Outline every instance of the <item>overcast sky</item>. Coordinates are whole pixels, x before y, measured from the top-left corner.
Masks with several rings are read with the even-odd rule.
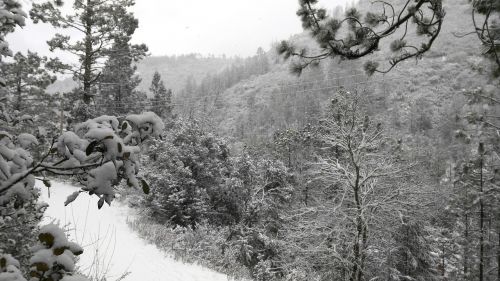
[[[184,0],[180,1],[168,0],[137,0],[133,11],[139,20],[139,28],[134,35],[134,43],[147,43],[152,55],[168,55],[192,53],[238,56],[248,56],[254,54],[259,46],[269,50],[272,42],[285,39],[292,35],[302,31],[300,20],[295,14],[298,7],[298,0]],[[45,42],[56,32],[47,24],[34,25],[29,20],[27,26],[18,30],[7,38],[13,51],[25,51],[29,49],[45,55],[51,55]],[[353,0],[320,0],[321,5],[331,11],[338,5],[344,6]],[[72,0],[66,0],[65,3],[72,3]]]

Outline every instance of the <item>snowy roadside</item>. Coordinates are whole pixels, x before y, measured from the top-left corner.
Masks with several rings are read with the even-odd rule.
[[[64,203],[67,196],[78,189],[68,184],[59,182],[52,182],[49,199],[47,190],[41,182],[37,182],[37,186],[42,189],[41,200],[49,204],[43,222],[48,223],[54,220],[69,230],[70,239],[77,242],[84,247],[84,252],[79,261],[80,270],[85,274],[95,277],[106,276],[107,280],[113,281],[118,279],[126,273],[130,272],[121,280],[128,281],[161,281],[165,280],[174,281],[227,281],[228,277],[224,275],[194,264],[186,264],[176,260],[140,238],[134,231],[130,230],[127,224],[127,218],[134,218],[133,210],[117,201],[113,202],[111,208],[105,204],[101,210],[97,210],[97,198],[83,193],[71,204],[65,208]]]

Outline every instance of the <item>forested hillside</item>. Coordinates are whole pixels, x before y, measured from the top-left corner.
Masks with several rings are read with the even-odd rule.
[[[274,64],[268,73],[245,80],[224,91],[221,95],[224,108],[215,112],[216,127],[226,134],[238,139],[269,138],[276,129],[299,128],[317,119],[319,112],[332,93],[341,87],[363,91],[371,102],[367,109],[371,114],[379,115],[390,128],[395,128],[399,134],[416,133],[415,122],[416,115],[422,115],[429,119],[429,126],[437,126],[451,109],[450,102],[463,95],[462,90],[482,86],[490,92],[495,90],[495,82],[483,73],[488,71],[483,64],[484,60],[480,52],[480,45],[472,38],[457,38],[454,33],[460,34],[462,30],[470,30],[473,20],[468,16],[471,9],[467,1],[444,1],[448,19],[444,24],[442,34],[435,42],[435,46],[422,60],[405,62],[404,65],[385,75],[376,75],[369,77],[363,73],[363,65],[367,59],[362,59],[355,61],[343,61],[331,60],[323,62],[318,68],[307,70],[299,77],[290,73],[289,65],[281,63]],[[304,33],[290,39],[300,45],[315,46],[308,34]],[[367,1],[360,1],[359,6],[361,10],[365,7],[371,7]],[[387,54],[378,54],[370,60],[382,60]],[[273,63],[275,55],[272,49],[268,55]]]
[[[204,56],[196,54],[187,54],[189,55],[169,56],[164,56],[160,57],[150,56],[140,61],[137,65],[137,71],[142,80],[141,84],[139,84],[138,89],[145,91],[149,88],[150,81],[152,80],[154,72],[158,71],[162,77],[167,87],[175,93],[179,92],[184,87],[187,80],[191,78],[198,83],[208,73],[217,73],[231,64],[238,59],[222,56]]]
[[[137,64],[137,73],[141,79],[138,89],[146,92],[153,77],[154,72],[158,71],[169,88],[176,92],[184,88],[187,79],[191,77],[195,81],[199,82],[208,73],[217,73],[237,60],[236,58],[232,58],[209,56],[204,56],[197,54],[187,54],[189,55],[169,56],[149,56],[141,60]],[[59,81],[49,87],[47,91],[54,92],[68,91],[79,85],[71,78],[66,78]]]

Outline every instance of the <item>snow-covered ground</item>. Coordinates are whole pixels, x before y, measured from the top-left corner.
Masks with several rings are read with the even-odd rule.
[[[64,205],[67,196],[78,189],[75,187],[64,183],[52,182],[49,199],[47,189],[42,183],[38,181],[37,185],[42,189],[42,200],[49,204],[44,222],[48,223],[54,220],[69,229],[70,240],[78,242],[85,250],[78,263],[83,273],[88,273],[94,276],[106,276],[108,281],[114,281],[125,273],[130,272],[123,280],[128,281],[220,281],[225,281],[229,279],[224,275],[196,265],[183,263],[175,260],[159,250],[153,245],[147,243],[132,231],[125,222],[134,216],[133,210],[116,201],[110,207],[106,204],[99,211],[97,207],[97,197],[92,197],[82,193],[73,203],[66,207]]]

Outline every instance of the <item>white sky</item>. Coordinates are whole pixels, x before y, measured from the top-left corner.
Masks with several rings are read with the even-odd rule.
[[[302,31],[300,20],[295,14],[298,7],[297,0],[159,0],[136,0],[136,4],[132,11],[139,20],[139,27],[134,36],[134,42],[147,44],[152,55],[168,55],[192,53],[238,56],[249,56],[254,54],[259,46],[269,50],[271,43],[281,40],[287,39],[292,35]],[[35,25],[28,21],[27,26],[8,36],[7,40],[14,52],[30,50],[39,52],[44,55],[51,55],[45,42],[52,37],[55,32],[48,24],[41,24]],[[339,5],[343,6],[354,1],[350,0],[319,0],[322,6],[331,10]],[[64,1],[70,5],[72,0]]]

